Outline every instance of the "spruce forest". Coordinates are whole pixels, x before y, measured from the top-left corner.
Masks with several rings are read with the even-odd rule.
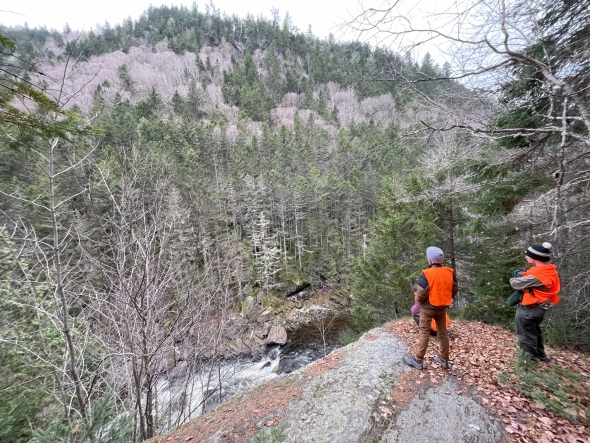
[[[513,269],[525,266],[524,253],[528,245],[549,242],[562,281],[561,301],[547,313],[543,326],[548,345],[590,351],[590,2],[534,0],[458,0],[452,29],[413,30],[394,7],[377,10],[368,8],[343,25],[360,33],[357,41],[322,39],[300,29],[274,9],[270,18],[227,16],[210,4],[206,7],[150,7],[140,17],[86,31],[0,26],[0,442],[140,442],[161,433],[173,407],[158,396],[158,377],[176,362],[175,346],[181,341],[191,350],[190,364],[221,359],[226,333],[249,305],[276,308],[300,288],[344,294],[351,302],[350,316],[356,336],[378,324],[410,313],[413,284],[427,264],[424,250],[433,244],[444,249],[446,264],[456,270],[460,291],[450,315],[514,329],[514,308],[506,304]],[[428,53],[416,60],[414,49],[436,37],[454,59],[442,64]],[[192,413],[175,404],[181,411],[167,428],[184,423]],[[389,44],[371,45],[369,36]]]

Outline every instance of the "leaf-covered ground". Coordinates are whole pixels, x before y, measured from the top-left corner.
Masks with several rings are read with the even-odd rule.
[[[432,360],[439,350],[436,338],[431,339],[425,360],[424,371],[413,370],[405,376],[391,394],[401,406],[411,398],[412,386],[421,383],[438,384],[446,377],[455,377],[464,390],[480,397],[483,405],[503,422],[511,442],[547,443],[551,442],[590,443],[590,359],[568,350],[548,349],[549,364],[530,364],[520,360],[515,334],[504,329],[476,322],[453,321],[450,330],[452,371],[444,371]],[[386,324],[385,328],[406,342],[410,351],[416,348],[419,328],[410,317]]]

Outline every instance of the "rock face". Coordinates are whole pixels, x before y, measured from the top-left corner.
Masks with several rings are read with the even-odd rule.
[[[277,325],[271,326],[271,328],[266,339],[266,344],[271,345],[276,345],[274,344],[283,345],[287,342],[287,332],[284,327]]]
[[[503,429],[478,401],[477,396],[470,396],[468,389],[459,387],[453,377],[439,368],[442,384],[434,386],[420,380],[421,373],[400,362],[407,351],[406,344],[381,327],[368,332],[356,342],[333,352],[328,356],[290,374],[279,376],[270,383],[221,405],[210,413],[197,419],[174,433],[176,438],[189,438],[208,443],[220,443],[243,442],[255,435],[268,435],[268,427],[282,428],[288,443],[367,443],[371,442],[392,443],[418,443],[435,441],[475,443],[507,442]],[[395,392],[409,394],[405,402],[396,396]]]
[[[458,385],[452,380],[447,380],[443,385],[427,389],[421,389],[406,408],[400,413],[395,424],[387,430],[381,442],[386,443],[429,443],[435,441],[492,443],[505,441],[503,435],[498,426],[483,407],[471,398],[464,395],[457,395]]]
[[[359,341],[339,350],[335,351],[341,358],[336,367],[310,379],[302,393],[290,403],[284,411],[287,437],[287,442],[359,442],[363,435],[369,432],[371,418],[376,418],[380,423],[382,419],[381,414],[375,414],[374,409],[380,406],[394,408],[388,394],[390,387],[400,373],[407,370],[400,363],[402,356],[406,353],[405,345],[381,330],[373,330],[362,337]],[[298,376],[304,376],[307,371],[298,371]]]

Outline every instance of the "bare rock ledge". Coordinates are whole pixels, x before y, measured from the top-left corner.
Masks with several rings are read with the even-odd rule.
[[[420,373],[403,364],[402,357],[408,352],[406,344],[381,327],[365,333],[357,342],[332,352],[328,356],[290,374],[280,376],[268,383],[221,405],[213,411],[196,419],[165,437],[160,437],[160,441],[196,441],[210,443],[242,442],[261,432],[268,432],[269,427],[281,427],[287,438],[286,443],[356,443],[360,442],[407,443],[439,442],[491,443],[507,441],[503,428],[480,403],[478,397],[458,385],[452,374],[444,377],[440,368],[442,382],[436,386],[416,382]],[[394,392],[410,394],[404,402],[399,399]]]

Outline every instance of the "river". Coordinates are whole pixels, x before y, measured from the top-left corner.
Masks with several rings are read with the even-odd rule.
[[[351,325],[346,318],[326,319],[323,326],[309,326],[288,334],[288,342],[283,346],[268,347],[261,359],[254,361],[248,358],[239,358],[197,368],[187,368],[183,371],[178,371],[160,379],[157,386],[157,396],[156,414],[163,430],[174,428],[214,408],[234,396],[247,391],[282,374],[289,373],[325,356],[342,345],[340,334]]]

